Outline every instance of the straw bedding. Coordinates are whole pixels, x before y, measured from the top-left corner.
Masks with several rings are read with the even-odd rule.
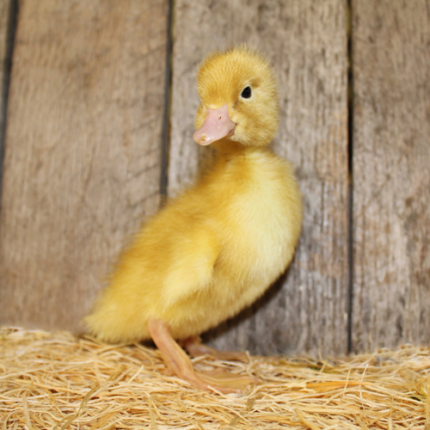
[[[381,350],[372,354],[356,356],[349,359],[318,361],[302,357],[250,357],[249,363],[224,362],[205,357],[194,360],[195,366],[201,370],[223,367],[232,372],[257,376],[261,382],[242,395],[226,395],[198,391],[177,378],[163,375],[165,368],[158,351],[140,345],[122,346],[108,346],[87,338],[76,338],[68,333],[51,333],[3,327],[0,331],[0,429],[83,429],[222,429],[418,429],[430,430],[430,349],[406,346],[396,351]]]

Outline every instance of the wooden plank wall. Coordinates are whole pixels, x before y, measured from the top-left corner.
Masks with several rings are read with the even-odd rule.
[[[138,227],[144,217],[157,211],[159,203],[162,122],[163,118],[167,22],[167,4],[156,0],[141,2],[134,1],[108,2],[80,0],[72,2],[25,0],[20,3],[10,91],[4,167],[2,206],[0,221],[1,321],[33,327],[78,329],[80,320],[89,309],[106,276],[108,269],[129,234]]]
[[[247,1],[175,0],[173,14],[172,88],[165,87],[169,0],[107,2],[84,0],[69,2],[21,0],[9,97],[0,228],[0,324],[79,330],[79,320],[87,312],[121,246],[145,218],[159,209],[161,176],[168,176],[168,195],[177,195],[213,157],[210,149],[197,147],[192,141],[194,116],[198,103],[194,80],[199,63],[207,52],[246,42],[260,49],[273,63],[279,84],[281,115],[280,130],[272,148],[295,165],[304,199],[305,213],[302,237],[293,266],[260,302],[206,337],[219,348],[247,349],[254,353],[271,354],[279,353],[346,354],[350,335],[354,352],[382,346],[392,347],[404,342],[429,343],[429,228],[428,201],[430,155],[429,150],[429,0],[416,0],[416,8],[397,1],[352,0],[352,87],[348,87],[348,6],[345,0],[253,0]],[[168,170],[162,167],[162,135],[165,93],[171,94]],[[349,151],[348,126],[353,148],[353,223],[348,222]],[[349,284],[348,243],[351,226],[354,239],[353,285]],[[348,309],[352,308],[352,332],[348,334]],[[352,91],[352,103],[348,112],[348,91]],[[354,295],[349,304],[350,286]]]
[[[405,3],[399,0],[353,0],[354,139],[354,214],[355,264],[353,324],[353,342],[355,351],[368,350],[381,345],[392,346],[407,342],[430,344],[430,102],[430,2],[424,0]]]
[[[274,147],[276,152],[291,161],[296,168],[304,201],[305,212],[301,242],[294,263],[286,276],[253,308],[215,332],[215,345],[224,349],[247,349],[257,353],[272,353],[306,351],[316,354],[320,351],[340,354],[346,352],[347,338],[346,320],[347,298],[347,187],[348,179],[347,146],[347,65],[346,3],[340,0],[317,2],[310,0],[285,2],[281,0],[253,0],[248,2],[225,0],[216,2],[195,0],[176,0],[173,63],[173,85],[171,143],[169,170],[169,194],[175,194],[191,181],[198,167],[205,167],[211,151],[191,145],[194,119],[199,100],[194,88],[197,66],[207,52],[246,42],[258,47],[273,63],[279,83],[281,112],[280,129]],[[190,49],[195,40],[199,40],[198,47]],[[189,20],[200,25],[189,25]]]

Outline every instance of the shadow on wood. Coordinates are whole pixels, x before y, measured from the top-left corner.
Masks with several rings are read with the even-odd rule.
[[[267,306],[269,303],[274,301],[279,295],[288,277],[289,269],[279,277],[277,281],[254,303],[243,310],[237,315],[220,324],[219,326],[210,330],[203,335],[203,340],[208,343],[212,343],[220,337],[232,332],[236,330],[240,330],[241,325],[246,321],[251,321],[251,318]],[[247,349],[251,354],[255,354],[258,349],[258,341],[254,336],[253,332],[249,332],[248,336]],[[276,353],[281,354],[285,348],[281,347]],[[280,327],[274,327],[275,336],[276,338],[276,330],[280,330]],[[273,333],[271,335],[273,338]]]

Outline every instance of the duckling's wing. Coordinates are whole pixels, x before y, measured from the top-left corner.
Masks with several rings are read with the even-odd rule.
[[[169,267],[163,282],[162,293],[162,300],[163,306],[168,307],[178,301],[183,300],[200,290],[208,287],[213,279],[214,266],[220,252],[220,243],[214,232],[206,225],[197,226],[185,236],[183,236],[173,245],[174,251],[170,261]]]

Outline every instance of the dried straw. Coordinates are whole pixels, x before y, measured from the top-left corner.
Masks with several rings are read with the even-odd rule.
[[[418,348],[406,346],[397,351],[381,350],[375,353],[334,361],[315,361],[309,358],[252,357],[247,364],[219,361],[206,357],[193,360],[200,370],[224,367],[232,372],[257,376],[261,382],[243,395],[226,395],[198,391],[180,379],[163,375],[165,368],[158,351],[140,345],[124,346],[106,346],[88,338],[77,339],[68,333],[50,333],[3,327],[0,331],[0,429],[53,429],[57,430],[74,429],[192,429],[197,430],[220,429],[387,429],[419,429],[430,430],[430,348]]]

